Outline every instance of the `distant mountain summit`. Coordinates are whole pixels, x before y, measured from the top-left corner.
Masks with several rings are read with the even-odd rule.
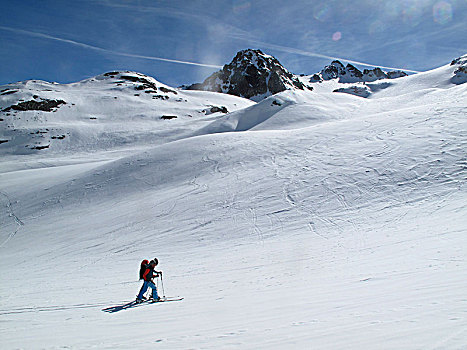
[[[382,79],[392,79],[407,76],[407,73],[400,70],[385,72],[380,68],[366,69],[362,71],[350,64],[345,65],[337,60],[326,66],[318,73],[312,75],[308,82],[289,72],[275,57],[268,55],[257,49],[247,49],[238,52],[231,62],[207,78],[201,83],[196,83],[184,88],[191,90],[201,90],[225,93],[259,101],[269,96],[288,89],[313,90],[307,83],[314,83],[336,79],[341,83],[373,82]]]
[[[456,84],[462,84],[467,82],[467,54],[455,59],[451,62],[451,66],[455,66],[457,67],[455,71],[454,70],[454,75],[451,79],[452,82]]]
[[[331,64],[324,67],[320,72],[315,74],[311,77],[310,82],[320,82],[324,80],[338,79],[342,83],[371,82],[382,79],[392,79],[407,76],[407,73],[399,70],[396,71],[384,72],[381,68],[365,69],[361,71],[350,63],[345,66],[339,61],[335,59]]]
[[[293,74],[283,67],[275,57],[265,54],[261,50],[247,49],[238,52],[232,61],[224,66],[220,71],[214,73],[210,76],[202,83],[198,83],[188,86],[187,89],[192,90],[201,90],[219,92],[225,93],[242,97],[257,101],[269,96],[288,89],[298,89],[303,90],[307,88],[311,90],[312,88],[306,86]]]

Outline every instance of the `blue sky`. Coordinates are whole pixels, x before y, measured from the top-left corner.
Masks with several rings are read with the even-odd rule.
[[[81,80],[110,70],[124,69],[142,72],[172,86],[201,81],[220,66],[230,61],[239,49],[258,48],[276,57],[286,68],[295,73],[314,74],[336,57],[345,61],[420,71],[438,67],[467,52],[467,1],[463,0],[326,0],[290,0],[286,1],[270,0],[245,1],[241,0],[164,0],[40,0],[0,0],[2,10],[0,14],[0,84],[29,79],[40,79],[65,83]]]

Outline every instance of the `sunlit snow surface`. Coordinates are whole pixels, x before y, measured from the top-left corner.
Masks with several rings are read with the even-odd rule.
[[[67,125],[64,112],[34,112],[38,119],[49,117],[43,126],[65,128],[71,135],[55,147],[23,155],[10,151],[4,153],[0,165],[1,282],[0,287],[1,348],[144,349],[462,349],[467,347],[467,192],[467,97],[466,84],[452,84],[454,66],[447,66],[428,72],[393,80],[383,89],[374,90],[367,98],[332,91],[345,85],[332,81],[316,84],[313,92],[282,92],[255,104],[238,98],[206,92],[180,92],[204,100],[188,104],[183,116],[208,105],[225,106],[234,113],[165,120],[129,119],[129,104],[124,102],[111,123],[102,122],[101,128],[120,134],[122,139],[106,138],[91,124],[96,120],[78,121],[79,113]],[[147,305],[108,314],[101,310],[133,300],[140,287],[137,277],[140,260],[157,257],[164,272],[165,295],[185,297],[184,301]],[[100,91],[81,86],[90,96],[90,110],[99,111]],[[171,110],[161,99],[152,108]],[[16,128],[32,128],[29,123],[18,121]],[[70,88],[63,98],[74,96]],[[102,109],[102,119],[109,118]]]

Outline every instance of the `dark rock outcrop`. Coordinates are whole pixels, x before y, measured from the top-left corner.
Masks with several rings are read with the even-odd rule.
[[[54,108],[58,108],[62,104],[66,104],[66,102],[62,100],[56,100],[42,99],[41,101],[37,101],[33,100],[21,102],[15,105],[13,105],[2,110],[2,112],[8,112],[12,110],[21,111],[37,110],[50,112],[54,110]]]
[[[50,147],[50,144],[46,144],[48,145],[42,145],[31,147],[31,149],[37,150],[41,150],[46,149]]]
[[[395,70],[397,71],[390,71],[386,73],[389,79],[393,79],[402,77],[407,76],[407,73],[404,72],[400,70]]]
[[[458,66],[454,72],[454,76],[450,79],[453,83],[458,85],[463,84],[467,82],[467,54],[456,59],[451,62],[451,65],[456,66]]]
[[[176,94],[178,93],[174,90],[168,88],[162,87],[160,87],[160,90],[165,93],[171,93]]]
[[[345,74],[345,67],[340,61],[336,60],[332,61],[330,65],[324,67],[319,74],[321,76],[322,80],[329,80],[338,78],[342,75]]]
[[[287,89],[297,89],[304,90],[305,86],[296,76],[285,69],[275,57],[265,54],[259,50],[248,49],[238,52],[232,61],[224,66],[220,71],[214,73],[206,79],[203,83],[199,83],[188,86],[186,89],[191,90],[201,90],[219,92],[230,94],[247,98],[254,100],[260,100],[264,98]]]
[[[13,90],[7,91],[7,89],[3,90],[2,89],[1,95],[8,95],[13,94],[19,91],[17,90]]]
[[[340,61],[336,60],[329,65],[324,67],[320,72],[315,74],[310,78],[310,82],[314,83],[334,79],[338,79],[342,83],[371,82],[382,79],[394,79],[408,75],[404,72],[399,70],[397,71],[384,72],[381,68],[377,67],[372,69],[364,69],[363,72],[351,64],[343,65]]]
[[[333,92],[337,92],[346,93],[357,96],[362,97],[366,97],[370,96],[371,92],[369,88],[366,86],[349,86],[351,87],[335,89]]]
[[[129,81],[142,84],[143,85],[139,85],[135,86],[135,90],[144,90],[148,89],[157,90],[157,87],[155,83],[143,77],[139,77],[127,75],[121,75],[120,78]]]
[[[207,115],[209,115],[211,114],[220,112],[225,114],[229,113],[226,107],[224,106],[216,106],[210,105],[208,109],[203,109],[205,110],[201,111]]]
[[[221,112],[225,114],[229,112],[228,111],[226,107],[224,106],[218,107],[220,106],[212,106],[210,109],[210,113],[214,113]]]
[[[467,54],[453,60],[450,65],[466,65],[467,63]]]

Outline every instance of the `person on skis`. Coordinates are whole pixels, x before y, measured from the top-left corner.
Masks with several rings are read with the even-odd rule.
[[[153,270],[158,265],[158,261],[156,258],[153,260],[151,260],[145,271],[142,276],[144,281],[141,289],[136,299],[137,304],[143,302],[143,296],[149,287],[152,289],[152,294],[150,300],[154,301],[158,301],[161,299],[158,295],[156,286],[153,280],[154,277],[159,277],[163,272]]]

